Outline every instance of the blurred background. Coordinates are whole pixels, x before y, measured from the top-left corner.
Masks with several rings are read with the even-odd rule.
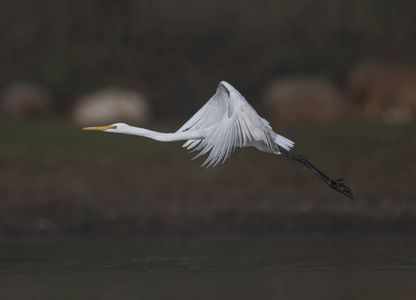
[[[416,186],[415,138],[416,98],[416,11],[413,1],[336,0],[274,1],[203,1],[98,1],[58,0],[54,1],[2,0],[0,6],[0,234],[189,232],[376,231],[412,231],[416,229]],[[168,132],[175,131],[214,94],[220,80],[226,80],[237,88],[278,133],[295,141],[294,153],[303,155],[332,178],[345,177],[355,196],[354,202],[333,191],[300,164],[251,149],[238,149],[225,164],[212,169],[200,169],[201,159],[192,162],[180,143],[160,143],[142,138],[81,131],[82,126],[122,122]]]

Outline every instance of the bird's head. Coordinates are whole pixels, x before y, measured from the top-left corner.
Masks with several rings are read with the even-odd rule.
[[[124,123],[116,123],[111,125],[103,126],[85,127],[82,129],[85,130],[102,131],[106,132],[121,133],[122,133],[130,126]]]

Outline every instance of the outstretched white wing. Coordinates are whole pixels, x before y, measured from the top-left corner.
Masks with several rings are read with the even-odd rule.
[[[265,119],[261,118],[241,94],[229,84],[223,81],[219,84],[216,94],[189,120],[177,131],[181,132],[189,130],[210,129],[205,139],[197,140],[189,140],[182,146],[195,151],[201,151],[194,159],[211,151],[203,166],[216,166],[220,161],[224,162],[237,147],[253,146],[263,144],[272,152],[277,150],[276,142],[279,136],[273,132],[269,124]]]
[[[191,130],[206,129],[216,125],[222,118],[224,114],[228,111],[229,107],[229,102],[226,97],[223,96],[224,92],[227,93],[224,86],[220,83],[218,87],[215,95],[211,97],[211,99],[184,124],[177,132],[181,132]]]

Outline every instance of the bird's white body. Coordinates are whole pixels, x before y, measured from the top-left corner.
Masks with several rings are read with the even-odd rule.
[[[332,180],[314,166],[302,156],[290,154],[279,150],[279,146],[288,151],[294,146],[294,142],[274,132],[268,121],[260,117],[254,109],[238,91],[227,82],[223,81],[219,83],[216,94],[175,133],[162,133],[132,126],[122,123],[118,123],[107,126],[89,127],[83,129],[127,134],[141,136],[164,142],[186,140],[184,147],[200,152],[195,158],[210,152],[203,166],[214,166],[221,162],[224,162],[237,147],[255,147],[262,151],[281,155],[301,163],[310,169],[333,189],[353,199],[352,192],[342,179]]]
[[[236,147],[248,147],[252,146],[262,151],[279,154],[279,146],[288,151],[293,147],[294,142],[274,132],[268,121],[260,117],[250,104],[246,100],[233,86],[223,80],[219,85],[215,95],[175,133],[162,133],[131,126],[122,123],[112,124],[113,128],[107,129],[105,131],[141,136],[164,142],[184,140],[188,141],[183,146],[194,151],[200,151],[196,158],[211,151],[203,166],[216,166],[220,161],[224,162],[230,155]]]

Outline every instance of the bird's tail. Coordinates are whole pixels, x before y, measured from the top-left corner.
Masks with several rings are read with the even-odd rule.
[[[292,141],[278,134],[275,135],[274,141],[278,146],[283,148],[284,149],[288,151],[293,147],[295,143]]]

